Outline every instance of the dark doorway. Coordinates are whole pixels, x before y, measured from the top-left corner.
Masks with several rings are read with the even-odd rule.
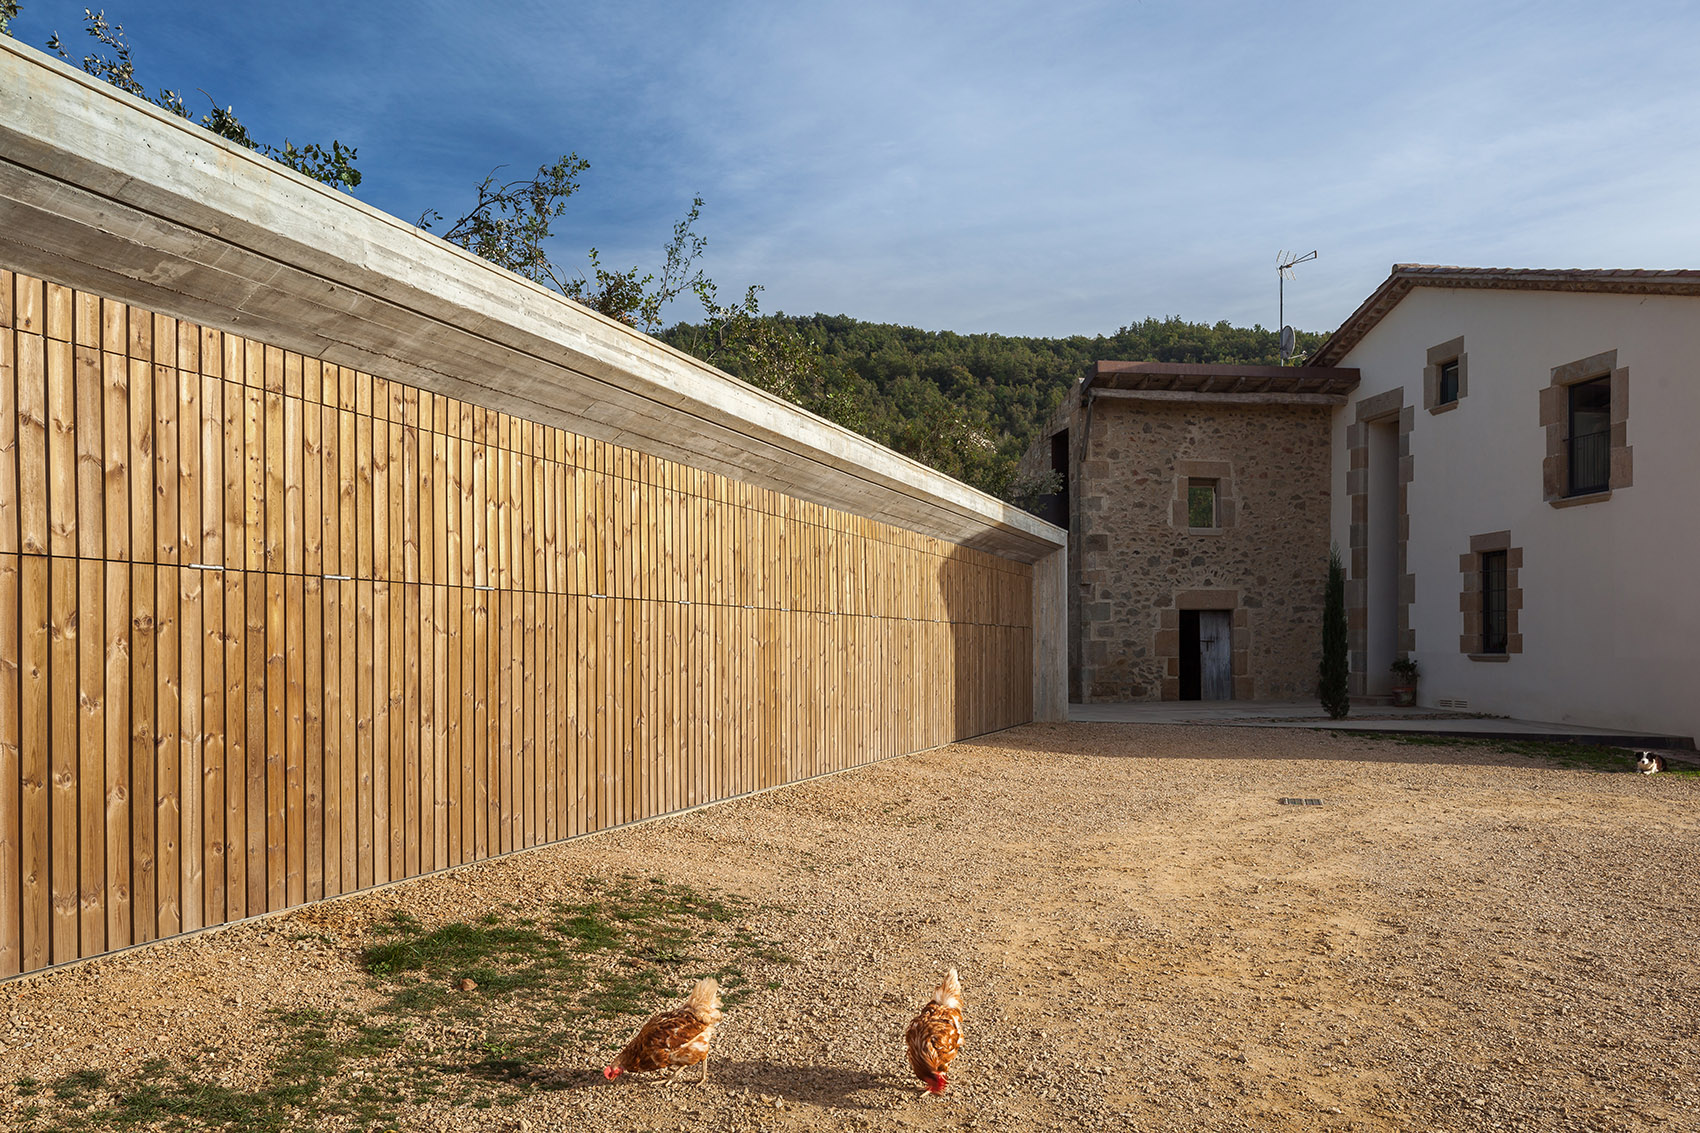
[[[1233,698],[1231,659],[1231,610],[1180,610],[1179,614],[1180,652],[1179,698],[1183,700],[1228,700]]]
[[[1068,528],[1070,524],[1070,505],[1068,481],[1069,465],[1069,430],[1063,429],[1051,437],[1051,471],[1057,474],[1060,479],[1060,484],[1056,491],[1040,498],[1040,517],[1058,526]]]
[[[1180,656],[1179,699],[1184,700],[1201,700],[1200,644],[1198,631],[1199,621],[1199,610],[1180,610],[1179,615]]]

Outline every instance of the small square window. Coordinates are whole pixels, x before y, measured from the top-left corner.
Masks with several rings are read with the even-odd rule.
[[[1444,405],[1457,402],[1459,398],[1459,375],[1460,367],[1457,358],[1439,365],[1438,386],[1436,405]]]
[[[1425,363],[1422,373],[1423,405],[1430,414],[1437,414],[1456,409],[1468,394],[1468,362],[1463,335],[1428,348],[1424,355]]]
[[[1194,529],[1213,529],[1218,526],[1217,509],[1217,481],[1206,479],[1189,479],[1187,496],[1188,512],[1188,527]]]

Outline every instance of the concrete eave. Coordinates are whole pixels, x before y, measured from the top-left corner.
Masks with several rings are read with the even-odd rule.
[[[726,374],[424,232],[6,38],[0,43],[0,264],[171,315],[652,454],[1018,561],[1035,562],[1064,546],[1066,532]]]

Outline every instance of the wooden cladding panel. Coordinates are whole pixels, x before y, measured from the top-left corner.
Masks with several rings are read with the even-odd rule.
[[[2,270],[0,277],[0,978],[914,751],[1030,719],[1030,568],[691,468]]]

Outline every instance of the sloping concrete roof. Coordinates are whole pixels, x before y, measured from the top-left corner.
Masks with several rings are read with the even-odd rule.
[[[0,264],[515,415],[631,447],[795,496],[1021,561],[1037,561],[1065,544],[1065,532],[428,234],[7,38],[0,42]]]
[[[1700,270],[1608,269],[1540,269],[1478,268],[1417,264],[1394,264],[1390,275],[1316,352],[1306,365],[1312,368],[1333,367],[1413,289],[1418,286],[1475,289],[1560,291],[1629,294],[1700,295]]]

